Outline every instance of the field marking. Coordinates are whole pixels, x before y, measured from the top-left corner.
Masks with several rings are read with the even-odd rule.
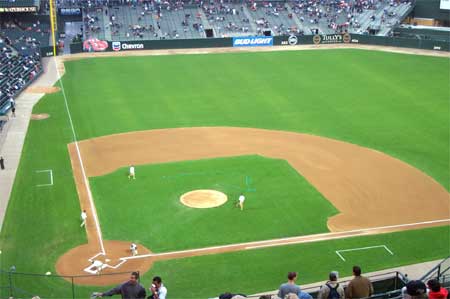
[[[91,208],[91,212],[93,220],[94,220],[97,232],[97,237],[99,241],[100,249],[103,254],[107,254],[106,253],[103,242],[102,234],[97,214],[90,188],[85,171],[84,166],[79,147],[76,134],[73,123],[65,91],[63,83],[61,79],[61,75],[58,67],[58,63],[57,56],[53,56],[58,79],[60,85],[64,100],[66,110],[68,115],[69,121],[71,128],[77,154],[78,159],[80,163],[83,180],[85,184],[87,193]]]
[[[372,246],[357,248],[348,249],[340,250],[335,251],[338,256],[345,262],[346,261],[344,257],[341,254],[341,252],[346,252],[364,250],[376,248],[383,248],[392,255],[394,255],[394,253],[390,250],[389,249],[386,245],[375,245],[377,246]]]
[[[37,184],[36,187],[42,187],[49,186],[53,186],[53,174],[51,169],[47,170],[36,170],[36,173],[41,173],[48,172],[50,176],[50,183],[48,184]]]
[[[176,251],[161,253],[153,253],[142,255],[122,257],[120,260],[129,260],[153,257],[176,256],[172,258],[180,258],[180,255],[192,256],[198,253],[204,252],[205,254],[210,253],[215,250],[221,250],[220,253],[232,251],[258,249],[304,243],[311,243],[313,242],[362,236],[376,234],[376,231],[389,229],[406,228],[412,226],[449,222],[450,222],[450,218],[446,219],[443,219],[396,225],[385,226],[339,232],[322,233],[318,234],[292,237],[248,242],[202,248]],[[392,255],[394,253],[386,248]]]

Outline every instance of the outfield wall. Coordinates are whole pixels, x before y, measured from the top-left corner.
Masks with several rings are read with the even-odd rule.
[[[291,45],[332,44],[352,44],[373,45],[397,47],[444,51],[450,51],[450,42],[442,41],[402,38],[374,36],[353,34],[335,34],[331,35],[285,36],[265,37],[214,38],[196,39],[151,40],[135,41],[112,41],[104,42],[106,47],[96,49],[94,44],[87,41],[83,43],[75,43],[70,45],[71,53],[90,52],[118,51],[139,50],[174,49],[201,48],[228,47],[255,47],[253,46],[265,47],[286,45],[287,46]]]

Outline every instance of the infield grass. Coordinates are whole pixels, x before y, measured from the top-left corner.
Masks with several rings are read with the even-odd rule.
[[[270,159],[259,156],[236,157],[140,166],[136,167],[137,180],[127,179],[128,169],[120,169],[111,174],[90,179],[90,184],[100,222],[104,228],[104,238],[114,240],[128,240],[144,244],[153,252],[161,252],[229,244],[327,232],[327,218],[339,212],[325,198],[284,160]],[[182,194],[197,189],[211,189],[220,191],[228,195],[228,201],[220,207],[205,209],[190,208],[182,204],[179,199]],[[246,197],[244,212],[235,206],[240,192],[244,193]]]

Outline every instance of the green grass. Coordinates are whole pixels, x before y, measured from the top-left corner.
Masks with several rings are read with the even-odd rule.
[[[442,258],[449,255],[449,245],[450,226],[444,226],[435,228],[373,236],[360,237],[312,243],[236,252],[218,255],[204,256],[182,259],[156,262],[144,278],[145,285],[149,284],[152,276],[157,275],[161,276],[169,290],[170,298],[176,299],[191,298],[207,298],[216,296],[227,291],[234,292],[242,292],[248,294],[258,293],[277,289],[281,283],[285,282],[287,272],[296,270],[299,274],[298,284],[302,285],[319,281],[326,280],[330,271],[335,270],[339,271],[341,277],[351,276],[352,265],[360,264],[364,273],[408,264],[412,260],[420,262]],[[341,249],[357,248],[378,245],[385,245],[394,252],[393,256],[385,252],[365,251],[365,256],[361,255],[346,254],[347,261],[343,262],[334,251]]]
[[[83,139],[121,132],[159,128],[199,126],[233,126],[275,129],[315,134],[358,144],[390,154],[424,171],[449,190],[449,59],[354,50],[328,50],[295,52],[145,57],[90,59],[68,63],[64,83],[78,138]],[[7,213],[0,236],[0,268],[7,269],[14,264],[19,272],[43,273],[54,270],[56,259],[69,249],[86,241],[85,232],[79,228],[80,209],[67,152],[67,143],[73,141],[61,92],[46,96],[34,109],[34,113],[50,113],[48,120],[31,122],[22,155]],[[157,263],[145,279],[158,272],[166,279],[171,295],[192,297],[199,293],[213,295],[235,286],[238,291],[252,292],[275,288],[284,280],[285,272],[292,268],[301,272],[300,283],[321,279],[332,268],[348,273],[349,265],[341,266],[329,251],[336,247],[359,247],[380,243],[392,246],[396,258],[372,259],[370,255],[355,258],[366,271],[413,263],[443,257],[449,253],[448,227],[411,232],[251,251]],[[22,287],[34,293],[47,294],[46,298],[71,298],[70,284],[55,278],[50,280],[27,279]],[[43,169],[53,169],[55,184],[52,188],[36,188],[46,179],[34,172]],[[77,287],[77,297],[86,298],[88,292],[99,288]],[[289,227],[300,223],[301,219],[280,216]],[[102,227],[105,233],[113,232],[106,220],[102,218]],[[146,215],[146,224],[151,223],[151,215]]]
[[[121,169],[111,174],[89,179],[100,221],[104,230],[103,234],[106,239],[135,241],[145,245],[154,252],[203,247],[300,235],[305,235],[327,231],[327,218],[337,213],[336,209],[285,161],[254,156],[237,157],[141,166],[136,167],[137,180],[127,180],[127,169]],[[187,207],[180,203],[179,199],[182,194],[196,189],[214,189],[225,193],[229,199],[224,205],[210,209],[195,209]],[[245,210],[241,211],[234,206],[241,191],[246,195]],[[287,219],[295,219],[295,224],[286,225]]]
[[[198,55],[187,55],[144,57],[120,57],[82,60],[67,62],[64,82],[79,139],[101,136],[114,133],[148,129],[202,126],[232,126],[274,129],[292,131],[330,137],[376,149],[398,158],[424,171],[449,190],[449,105],[450,91],[448,87],[450,63],[446,58],[409,55],[360,50],[339,49],[322,51],[299,51]]]

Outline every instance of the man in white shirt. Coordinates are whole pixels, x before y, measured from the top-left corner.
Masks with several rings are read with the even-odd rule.
[[[86,224],[87,215],[86,210],[83,210],[81,214],[81,218],[82,222],[80,226],[81,227],[85,226]]]
[[[155,276],[152,281],[152,284],[150,288],[149,289],[152,294],[151,296],[150,294],[150,298],[157,299],[166,299],[167,293],[167,288],[163,285],[162,280],[159,276]]]
[[[130,179],[131,178],[135,179],[135,170],[134,166],[131,166],[129,169],[129,174],[128,178]]]
[[[236,207],[239,206],[241,210],[242,211],[244,207],[245,196],[242,194],[241,193],[238,199],[238,204],[237,202]]]

